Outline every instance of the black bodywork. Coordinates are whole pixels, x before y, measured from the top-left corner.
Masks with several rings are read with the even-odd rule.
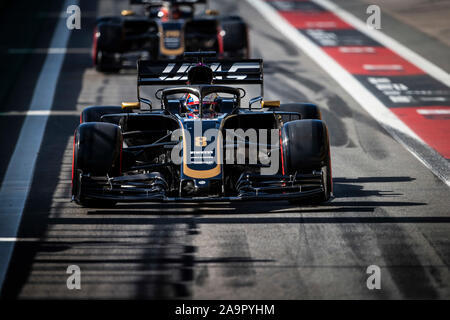
[[[114,16],[102,17],[98,19],[94,33],[93,46],[93,57],[94,63],[99,71],[117,71],[124,67],[136,67],[137,59],[169,59],[181,57],[184,52],[195,51],[216,51],[218,58],[247,58],[249,54],[248,32],[246,23],[238,16],[219,15],[216,11],[207,9],[207,0],[171,0],[167,1],[145,0],[131,0],[134,10],[123,10],[121,16]],[[166,6],[169,12],[164,16],[159,16],[161,6]],[[175,17],[175,7],[179,8]]]
[[[187,71],[195,67],[195,63],[183,61],[138,62],[138,97],[141,107],[140,111],[117,107],[89,107],[83,111],[81,123],[75,132],[72,199],[83,205],[91,205],[91,201],[129,202],[144,201],[211,201],[307,199],[319,198],[321,202],[329,199],[331,175],[328,135],[325,124],[319,120],[301,120],[302,115],[297,112],[283,111],[275,106],[264,107],[261,97],[250,99],[248,107],[241,104],[246,90],[229,85],[231,84],[263,86],[262,59],[207,61],[207,65],[213,72],[213,83],[187,85]],[[271,166],[266,163],[250,161],[252,141],[238,134],[232,140],[224,139],[228,130],[269,129],[280,133],[262,143],[259,139],[257,143],[266,154],[261,157],[276,155],[280,161],[279,167],[270,174],[262,174],[262,169]],[[201,99],[211,94],[217,94],[216,114],[209,118],[201,106],[197,118],[188,118],[183,99],[172,97],[185,93],[197,94]],[[141,96],[140,86],[164,86],[169,86],[156,92],[160,105],[156,106],[148,99]],[[237,157],[236,152],[240,146],[244,152],[245,163],[228,163],[225,158],[227,147]],[[182,161],[176,163],[173,158],[174,147],[178,149]],[[207,136],[208,129],[213,129],[221,134]],[[201,161],[194,160],[200,154]]]

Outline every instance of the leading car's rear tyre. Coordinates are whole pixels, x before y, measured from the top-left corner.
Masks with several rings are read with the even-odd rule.
[[[294,203],[321,203],[329,200],[332,190],[331,160],[330,155],[330,147],[327,126],[320,120],[298,120],[285,123],[282,129],[283,156],[285,160],[285,169],[288,174],[303,173],[310,173],[313,171],[321,171],[322,173],[324,190],[322,194],[303,200],[295,200]]]
[[[227,57],[236,58],[249,58],[250,54],[249,50],[248,35],[248,31],[246,23],[238,17],[229,17],[221,20],[221,27],[224,32],[223,41],[223,48],[225,53]]]
[[[119,126],[113,124],[96,122],[81,123],[75,131],[73,150],[72,177],[72,194],[76,202],[84,206],[93,207],[99,207],[115,205],[115,201],[99,201],[90,199],[84,195],[82,186],[80,184],[80,174],[89,174],[93,176],[105,176],[107,175],[111,177],[120,175],[121,171],[121,156],[123,139],[121,131]]]
[[[115,21],[111,18],[104,18],[99,20],[94,33],[93,46],[93,58],[96,69],[101,72],[108,72],[117,73],[121,68],[121,62],[116,59],[115,54],[121,52],[122,46],[122,25],[119,21]]]
[[[98,50],[96,54],[95,62],[96,70],[100,72],[111,73],[117,73],[121,70],[120,62],[116,61],[115,56],[114,58],[114,53]]]
[[[313,119],[320,120],[322,119],[320,110],[319,109],[315,104],[309,103],[290,103],[288,104],[281,104],[279,109],[280,111],[295,112],[300,113],[302,117],[301,119]]]

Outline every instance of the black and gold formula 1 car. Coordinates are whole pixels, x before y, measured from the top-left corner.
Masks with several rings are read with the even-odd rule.
[[[209,59],[210,53],[186,54],[186,60],[152,61],[138,61],[138,102],[123,102],[121,106],[91,106],[82,111],[80,124],[75,131],[73,155],[72,199],[82,206],[109,206],[117,202],[222,201],[249,200],[289,200],[295,202],[320,203],[329,200],[332,192],[331,162],[328,130],[316,105],[308,103],[281,104],[277,101],[263,101],[263,61],[259,59],[227,60]]]
[[[179,58],[187,51],[205,51],[212,50],[217,52],[217,58],[249,58],[249,46],[247,25],[239,16],[221,15],[215,10],[209,9],[207,0],[130,0],[131,10],[123,10],[120,16],[106,16],[98,19],[94,33],[93,46],[93,60],[97,70],[104,72],[116,72],[125,67],[136,67],[136,62],[139,58],[150,60]]]

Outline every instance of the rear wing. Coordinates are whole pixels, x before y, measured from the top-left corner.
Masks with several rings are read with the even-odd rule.
[[[137,92],[138,100],[148,104],[149,100],[141,97],[141,87],[145,86],[151,91],[158,89],[151,96],[155,96],[158,90],[169,87],[184,86],[188,85],[188,71],[199,63],[187,60],[161,60],[157,61],[149,60],[138,60],[137,67],[138,74],[137,79]],[[211,68],[213,75],[213,80],[212,84],[231,85],[245,87],[248,92],[253,92],[252,97],[263,97],[263,59],[221,60],[214,58],[212,59],[204,59],[203,64]],[[257,88],[253,87],[257,84]],[[246,101],[250,104],[250,100]]]
[[[213,72],[213,84],[235,85],[240,84],[256,84],[263,85],[263,59],[223,60],[215,60],[209,59],[204,61],[205,65],[211,68]],[[153,85],[186,85],[188,78],[188,72],[190,68],[198,64],[197,62],[191,62],[184,60],[155,61],[143,60],[139,60],[137,65],[138,77],[138,86]]]
[[[149,4],[153,4],[157,5],[158,4],[162,4],[163,2],[167,2],[171,4],[181,5],[186,4],[190,5],[199,4],[207,4],[208,0],[159,0],[131,0],[129,1],[130,5]]]

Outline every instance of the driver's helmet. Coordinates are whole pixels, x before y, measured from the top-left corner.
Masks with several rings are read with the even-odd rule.
[[[159,16],[157,17],[161,19],[161,21],[165,22],[169,20],[169,9],[166,5],[162,5],[164,6],[161,6],[157,15]]]
[[[188,112],[186,114],[187,117],[190,118],[198,118],[199,108],[199,100],[197,96],[191,94],[187,94],[186,98],[185,99],[185,106]]]
[[[217,92],[212,94],[208,95],[203,98],[203,113],[205,117],[211,118],[216,116],[217,106],[217,100],[218,96]],[[187,110],[186,115],[189,118],[198,118],[199,110],[199,106],[200,102],[197,96],[191,94],[187,94],[185,100],[185,106]]]
[[[216,116],[217,106],[218,102],[217,101],[218,95],[217,93],[213,93],[208,95],[203,98],[203,112],[205,116],[206,117],[210,117],[212,118]]]

